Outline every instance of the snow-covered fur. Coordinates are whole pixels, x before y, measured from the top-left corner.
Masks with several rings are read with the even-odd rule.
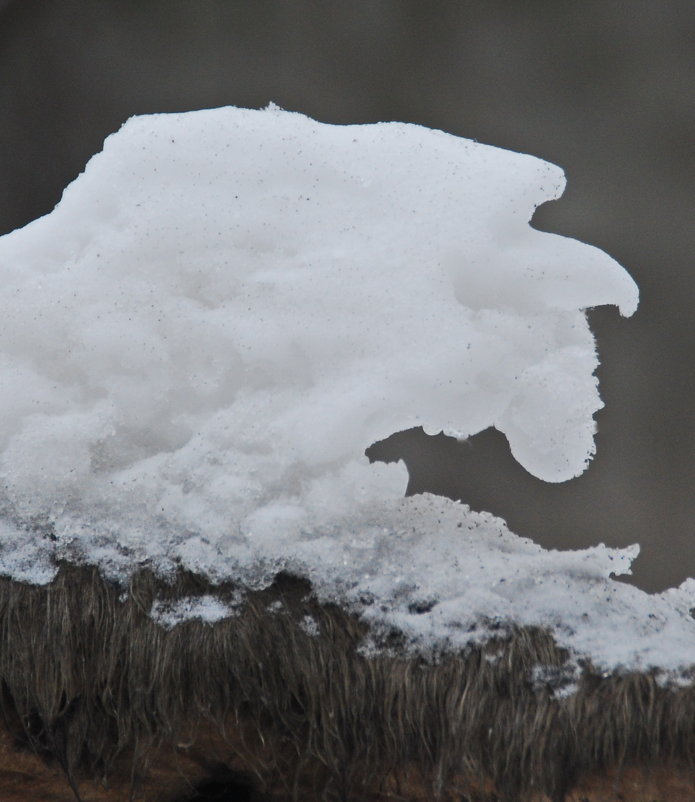
[[[379,633],[391,649],[366,656],[367,626],[342,609],[317,603],[308,584],[281,574],[271,588],[248,594],[236,615],[213,624],[191,619],[168,629],[150,618],[152,602],[210,593],[208,582],[182,573],[169,585],[147,573],[135,574],[127,596],[90,567],[62,566],[56,581],[41,587],[0,579],[0,670],[5,724],[20,743],[60,762],[77,793],[93,779],[131,771],[137,791],[155,749],[181,750],[214,737],[216,766],[252,779],[259,793],[273,792],[273,799],[375,800],[388,791],[406,799],[521,799],[539,791],[559,801],[580,772],[611,766],[669,760],[686,761],[695,753],[695,691],[661,688],[650,674],[600,676],[587,664],[582,677],[565,677],[565,656],[545,631],[519,628],[459,654],[428,660],[399,652],[399,632]],[[214,588],[219,597],[236,598],[232,585]]]

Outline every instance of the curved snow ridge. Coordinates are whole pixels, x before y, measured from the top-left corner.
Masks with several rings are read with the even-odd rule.
[[[651,595],[631,585],[615,581],[613,577],[630,573],[630,565],[640,551],[636,545],[621,549],[599,546],[573,551],[548,550],[509,531],[504,521],[490,514],[473,512],[465,505],[427,494],[379,505],[361,520],[349,515],[340,525],[344,535],[311,536],[288,555],[275,548],[276,567],[310,579],[320,599],[349,605],[378,629],[400,631],[415,651],[449,652],[501,635],[500,630],[523,626],[549,628],[558,644],[568,649],[574,662],[590,660],[596,671],[657,671],[664,679],[691,682],[695,665],[695,621],[689,611],[695,606],[695,587],[692,580],[663,594]]]

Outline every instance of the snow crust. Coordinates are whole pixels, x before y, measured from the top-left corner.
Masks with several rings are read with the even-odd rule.
[[[532,229],[528,223],[537,205],[560,196],[565,184],[561,169],[540,160],[405,123],[332,127],[271,106],[261,111],[230,108],[133,118],[108,139],[52,213],[0,239],[0,571],[22,581],[49,582],[58,559],[99,564],[106,575],[122,581],[145,564],[166,576],[182,566],[215,580],[236,579],[250,588],[267,586],[279,569],[309,577],[322,597],[351,605],[380,626],[399,626],[416,648],[465,644],[495,620],[553,626],[570,647],[606,665],[685,665],[694,661],[676,642],[694,637],[682,594],[655,599],[607,578],[626,569],[637,551],[596,548],[580,552],[552,553],[508,532],[503,522],[438,498],[402,499],[407,479],[403,465],[369,465],[363,451],[373,442],[415,425],[465,438],[493,424],[505,433],[520,464],[544,480],[563,481],[582,472],[593,454],[594,414],[601,405],[594,373],[598,361],[584,309],[612,303],[629,316],[637,306],[637,288],[625,271],[604,253],[583,243]],[[207,600],[202,608],[223,614]]]

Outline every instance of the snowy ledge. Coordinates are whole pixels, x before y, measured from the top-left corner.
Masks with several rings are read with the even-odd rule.
[[[110,557],[111,549],[86,551],[81,537],[63,541],[38,528],[4,530],[2,559],[4,572],[21,581],[52,580],[58,571],[56,560],[72,564],[94,564],[96,555],[102,573],[126,588],[133,571],[153,568],[165,581],[173,581],[181,570],[189,571],[210,584],[206,597],[163,607],[155,603],[151,615],[167,627],[190,618],[211,622],[234,616],[247,592],[265,589],[282,573],[308,580],[317,599],[349,610],[370,626],[361,648],[363,654],[378,654],[395,630],[403,654],[419,653],[430,659],[449,653],[458,653],[517,627],[536,627],[551,631],[558,646],[567,650],[574,669],[588,660],[597,672],[654,672],[663,684],[691,684],[694,663],[695,621],[690,612],[695,605],[695,582],[689,580],[681,587],[653,596],[611,577],[628,573],[639,548],[611,549],[602,545],[579,551],[550,551],[509,531],[503,521],[487,513],[472,512],[467,506],[427,494],[371,506],[372,518],[336,517],[313,532],[304,530],[283,542],[268,531],[264,542],[259,531],[252,549],[239,542],[224,550],[198,534],[175,545],[164,543],[154,554],[152,547],[120,551],[117,564]],[[231,580],[239,586],[234,602],[217,600],[214,587]]]
[[[627,572],[638,548],[550,552],[509,532],[502,520],[432,496],[402,499],[407,477],[403,465],[369,465],[363,451],[374,442],[414,425],[464,438],[493,425],[505,433],[515,456],[528,470],[548,481],[564,481],[584,471],[594,451],[594,413],[602,406],[594,373],[598,361],[584,310],[611,303],[630,315],[637,306],[637,288],[621,266],[592,246],[532,229],[527,223],[537,205],[560,196],[565,182],[560,169],[543,161],[411,125],[329,126],[271,107],[260,112],[233,108],[133,118],[106,142],[50,215],[0,239],[0,572],[20,582],[50,583],[60,561],[98,566],[103,576],[124,586],[143,568],[165,579],[187,570],[217,585],[230,581],[251,591],[269,587],[280,571],[307,579],[321,602],[341,604],[370,624],[374,642],[361,644],[365,653],[378,652],[379,632],[401,631],[408,649],[427,655],[459,651],[488,638],[499,626],[548,628],[576,662],[587,659],[601,671],[660,671],[664,682],[688,681],[695,643],[695,582],[653,597],[610,579]],[[153,615],[165,625],[202,613],[199,605]],[[206,615],[224,614],[210,599]]]

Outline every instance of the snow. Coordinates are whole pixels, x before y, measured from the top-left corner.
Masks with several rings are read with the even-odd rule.
[[[602,406],[594,373],[598,360],[584,310],[612,303],[628,316],[637,308],[637,288],[625,271],[603,252],[586,244],[530,228],[528,222],[538,204],[560,197],[565,184],[561,169],[539,160],[409,124],[330,126],[271,106],[261,111],[230,108],[132,118],[104,144],[52,213],[0,239],[0,571],[21,581],[50,582],[57,558],[99,565],[105,575],[122,581],[145,565],[165,576],[182,567],[218,581],[233,579],[250,588],[266,587],[279,569],[310,577],[321,597],[352,606],[379,627],[398,626],[418,649],[459,647],[486,632],[486,620],[551,625],[567,646],[607,666],[660,665],[675,668],[692,663],[693,624],[680,591],[656,599],[608,578],[627,569],[636,549],[552,553],[508,532],[502,521],[439,498],[402,499],[407,479],[404,465],[370,465],[363,452],[371,443],[414,425],[464,438],[493,425],[505,433],[515,456],[528,470],[547,481],[564,481],[584,471],[594,451],[594,413]]]
[[[305,615],[299,623],[300,629],[306,634],[311,637],[318,637],[321,633],[320,626],[316,620],[310,615]]]
[[[205,594],[201,596],[187,596],[179,599],[166,601],[162,600],[155,601],[149,614],[152,619],[166,629],[171,629],[183,621],[196,619],[208,624],[214,624],[221,620],[238,615],[244,598],[240,595],[229,604],[210,594]]]

